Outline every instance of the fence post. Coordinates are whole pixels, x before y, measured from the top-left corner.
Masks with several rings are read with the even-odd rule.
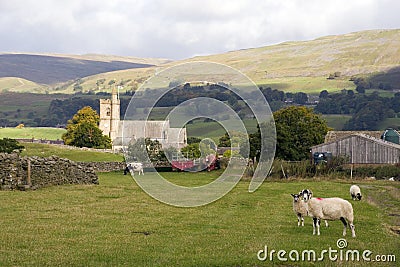
[[[351,179],[353,179],[353,165],[354,165],[352,162],[351,167]]]
[[[30,186],[31,186],[31,162],[29,158],[27,161],[28,164],[27,169],[27,185]]]

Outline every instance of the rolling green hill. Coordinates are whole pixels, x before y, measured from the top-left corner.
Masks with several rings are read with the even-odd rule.
[[[196,57],[179,61],[171,62],[154,67],[111,72],[99,74],[94,76],[85,78],[81,85],[86,90],[98,90],[95,85],[97,80],[105,78],[105,83],[114,79],[118,81],[131,80],[127,88],[135,88],[146,79],[163,68],[191,61],[210,61],[228,65],[243,72],[259,85],[270,86],[275,89],[294,92],[299,91],[317,93],[324,89],[331,91],[338,91],[344,88],[349,89],[355,89],[354,83],[348,80],[353,76],[376,76],[378,80],[387,78],[395,82],[399,76],[400,56],[400,30],[374,30],[351,33],[342,35],[322,37],[311,41],[289,42],[257,48],[253,48],[235,51],[214,55]],[[329,75],[337,73],[339,77],[328,80]],[[72,91],[73,84],[66,91]]]
[[[86,55],[80,56],[62,55],[63,58],[73,61],[81,60],[101,62],[121,62],[154,65],[150,67],[143,65],[139,68],[108,72],[100,71],[91,76],[82,77],[78,82],[70,82],[63,85],[58,84],[48,89],[40,89],[41,92],[73,93],[78,88],[83,91],[111,91],[110,81],[114,81],[123,86],[123,90],[134,90],[155,73],[166,67],[191,61],[210,61],[228,65],[243,72],[259,85],[270,86],[275,89],[294,92],[299,91],[316,93],[324,89],[331,91],[338,91],[344,88],[349,89],[354,89],[354,84],[348,79],[352,76],[357,75],[374,76],[376,80],[381,81],[389,80],[395,83],[396,90],[400,85],[398,79],[400,71],[400,29],[393,30],[371,30],[333,36],[327,36],[308,41],[288,42],[263,47],[246,49],[213,55],[201,56],[173,62],[160,59],[144,59],[97,55]],[[10,78],[0,78],[0,91],[5,89],[11,91],[37,91],[38,84],[32,84],[31,90],[28,86],[21,86],[21,82],[14,80],[10,86]],[[326,79],[329,75],[335,73],[339,76],[330,80]],[[8,79],[7,85],[3,79]],[[8,75],[15,77],[19,75]]]

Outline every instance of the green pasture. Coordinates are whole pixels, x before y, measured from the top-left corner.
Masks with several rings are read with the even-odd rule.
[[[0,138],[14,138],[19,139],[17,138],[26,139],[32,139],[32,138],[36,139],[57,140],[61,140],[61,138],[62,134],[66,132],[66,130],[61,128],[39,127],[25,127],[21,128],[0,128]]]
[[[65,147],[61,147],[56,145],[45,144],[31,143],[20,143],[26,148],[21,152],[22,156],[30,156],[49,157],[53,155],[63,158],[67,158],[74,161],[87,162],[96,162],[121,161],[125,160],[123,156],[119,154],[107,153],[105,152],[89,151],[74,149],[70,149]]]
[[[333,128],[333,129],[338,131],[342,130],[345,124],[351,117],[351,115],[333,114],[326,114],[322,115],[322,118],[326,120],[328,127]]]
[[[327,79],[327,76],[317,77],[313,77],[301,76],[299,77],[283,77],[271,79],[264,79],[257,82],[258,85],[264,87],[264,88],[269,87],[287,92],[291,92],[293,93],[300,92],[304,92],[308,94],[319,94],[321,91],[326,90],[331,93],[335,93],[341,91],[342,89],[353,90],[356,88],[353,82],[349,81],[348,77],[339,78],[330,80]]]
[[[213,122],[207,122],[195,121],[194,123],[186,125],[188,136],[191,136],[201,138],[210,138],[214,140],[214,141],[218,143],[220,137],[222,137],[226,132],[222,126],[217,122],[211,121]],[[248,132],[249,133],[253,133],[257,131],[257,121],[253,119],[244,119],[243,122]],[[227,123],[237,123],[234,121],[224,121]],[[222,120],[221,123],[225,123]]]
[[[383,129],[382,130],[389,128],[398,129],[400,129],[400,118],[386,118],[386,119],[382,121],[379,125],[379,129]]]
[[[295,193],[304,188],[311,188],[316,196],[349,198],[350,181],[329,180],[267,181],[254,193],[247,193],[248,181],[242,181],[228,194],[216,202],[198,208],[183,208],[166,205],[155,200],[142,191],[130,176],[117,172],[99,174],[99,185],[70,185],[44,188],[36,191],[0,191],[0,252],[0,266],[269,266],[273,265],[286,266],[368,266],[372,264],[364,261],[330,261],[327,254],[324,261],[308,262],[282,262],[277,259],[276,254],[279,250],[292,251],[314,250],[319,253],[330,248],[337,249],[336,241],[342,237],[342,225],[340,221],[331,222],[329,228],[321,227],[321,236],[312,236],[311,218],[306,218],[304,227],[297,227],[297,220],[292,210],[292,198],[289,193]],[[391,229],[399,225],[399,194],[400,186],[397,182],[371,181],[358,181],[365,197],[359,202],[352,201],[355,213],[356,239],[349,235],[345,237],[348,243],[347,249],[363,251],[367,249],[373,252],[372,256],[394,254],[398,263],[400,239]],[[163,173],[168,180],[177,184],[189,186],[204,184],[215,179],[220,172],[204,173]],[[270,250],[276,250],[274,262],[257,260],[257,252],[266,246]],[[380,263],[376,266],[396,266],[396,262]],[[146,173],[144,178],[153,179],[151,174]]]

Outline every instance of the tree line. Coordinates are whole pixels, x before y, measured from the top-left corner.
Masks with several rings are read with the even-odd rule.
[[[395,93],[393,97],[382,97],[375,93],[368,95],[361,93],[355,93],[351,90],[342,90],[341,93],[330,94],[325,90],[319,94],[319,102],[314,108],[315,112],[323,114],[344,114],[353,116],[344,126],[343,130],[379,130],[379,123],[384,119],[398,116],[400,113],[400,93]]]
[[[276,111],[289,106],[296,105],[305,105],[314,107],[315,113],[326,114],[342,114],[351,115],[351,118],[342,130],[376,130],[379,126],[379,122],[387,118],[396,117],[400,115],[400,93],[396,93],[393,97],[382,97],[375,93],[366,95],[361,88],[371,87],[371,83],[361,79],[354,79],[354,82],[357,86],[357,91],[343,89],[340,93],[330,93],[325,90],[321,91],[319,95],[313,97],[315,101],[310,101],[310,96],[303,92],[292,93],[266,87],[259,88],[268,101],[272,111]],[[77,111],[83,107],[88,106],[99,112],[99,98],[110,97],[110,93],[99,93],[95,95],[78,94],[66,99],[56,99],[52,100],[45,116],[38,116],[33,113],[29,114],[29,118],[23,119],[19,122],[10,120],[6,118],[0,118],[0,126],[16,126],[21,122],[28,126],[61,127],[65,127],[66,123]],[[174,107],[187,100],[198,97],[210,97],[225,102],[236,112],[243,118],[247,116],[251,118],[251,112],[236,94],[227,89],[228,85],[222,84],[213,84],[199,85],[186,83],[179,85],[172,84],[173,88],[157,102],[156,107]],[[133,92],[127,91],[121,94],[121,117],[123,118]],[[154,90],[145,90],[141,103],[144,107],[148,106],[145,99],[151,99]],[[249,98],[253,92],[249,92]]]

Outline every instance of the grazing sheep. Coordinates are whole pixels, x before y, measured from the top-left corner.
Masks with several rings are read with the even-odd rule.
[[[320,235],[320,219],[329,220],[341,220],[344,226],[343,235],[344,237],[346,234],[347,224],[349,224],[352,233],[352,237],[356,237],[355,232],[355,227],[353,223],[354,219],[353,210],[351,203],[346,200],[337,197],[333,198],[313,198],[311,190],[307,189],[302,190],[303,199],[307,206],[307,210],[308,216],[313,217],[313,235],[315,235],[315,229],[317,229],[317,235]]]
[[[306,203],[301,199],[302,195],[301,191],[299,194],[291,194],[291,195],[293,198],[293,210],[296,215],[298,219],[298,226],[304,226],[304,217],[307,216],[307,210]],[[325,224],[327,228],[329,226],[327,221],[325,219]]]
[[[350,193],[353,201],[354,200],[361,200],[362,197],[360,187],[356,185],[352,185],[350,188]]]
[[[143,164],[139,162],[128,163],[128,168],[131,174],[134,175],[134,172],[137,171],[139,176],[140,174],[144,175]]]
[[[299,194],[291,194],[291,195],[293,198],[293,210],[297,217],[298,221],[298,226],[304,226],[304,216],[308,215],[307,214],[307,211],[305,203],[301,199],[301,195]]]

